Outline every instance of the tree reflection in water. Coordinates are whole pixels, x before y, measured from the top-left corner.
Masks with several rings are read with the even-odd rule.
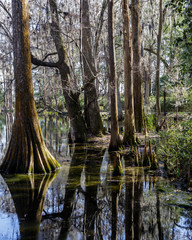
[[[125,230],[126,240],[140,239],[141,238],[142,228],[142,212],[141,205],[142,207],[143,189],[143,182],[142,175],[139,174],[139,171],[135,170],[132,170],[130,167],[129,173],[129,177],[126,178],[126,182],[125,203]]]
[[[4,180],[8,187],[11,194],[19,221],[20,229],[20,239],[38,239],[39,229],[40,224],[41,220],[44,203],[45,196],[48,188],[51,183],[54,179],[58,173],[53,174],[39,175],[30,174],[32,175],[18,175],[11,176],[7,175],[3,176]]]
[[[28,176],[12,178],[5,176],[5,180],[13,198],[17,215],[19,219],[21,238],[25,239],[29,238],[42,240],[46,239],[55,240],[71,240],[72,239],[77,240],[92,239],[97,240],[120,239],[132,240],[135,239],[142,240],[155,239],[192,239],[192,212],[189,206],[187,210],[172,204],[168,205],[167,200],[180,197],[179,202],[183,201],[183,191],[179,192],[170,184],[169,180],[153,176],[141,167],[134,167],[134,159],[124,156],[122,163],[124,170],[122,178],[116,178],[112,176],[113,166],[108,152],[104,147],[91,144],[82,145],[75,145],[67,144],[67,136],[66,131],[69,127],[68,125],[64,126],[62,119],[48,118],[41,122],[47,142],[50,143],[53,154],[62,163],[62,168],[55,180],[47,191],[48,186],[53,179],[50,175]],[[9,192],[5,185],[4,181],[0,181],[0,239],[6,240],[9,239],[14,240],[18,239],[18,223],[14,213],[13,203],[11,201]],[[9,226],[4,230],[5,223],[9,222]],[[6,136],[6,132],[2,130],[2,135]],[[188,200],[191,195],[187,192],[187,195]],[[12,234],[13,238],[6,238],[11,236]],[[11,229],[10,234],[7,233]]]

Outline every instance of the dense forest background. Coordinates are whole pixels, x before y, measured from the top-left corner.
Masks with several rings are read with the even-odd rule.
[[[163,1],[162,37],[161,41],[160,68],[160,89],[161,109],[163,109],[163,95],[165,90],[167,97],[167,111],[184,110],[189,110],[189,106],[191,93],[191,29],[191,5],[190,1]],[[145,112],[148,113],[154,109],[155,102],[154,97],[156,93],[155,76],[156,77],[159,18],[159,1],[140,1],[141,29],[141,64],[143,84],[143,91],[145,106]],[[89,1],[89,13],[91,36],[91,48],[93,55],[96,69],[96,84],[100,109],[105,112],[109,110],[108,91],[108,55],[107,18],[107,6],[106,1]],[[83,86],[84,72],[82,64],[82,29],[81,18],[82,10],[80,5],[80,1],[64,1],[66,2],[58,1],[57,5],[62,37],[64,41],[69,62],[71,78],[80,94],[81,103],[83,106]],[[30,18],[31,52],[35,58],[49,62],[57,62],[58,59],[55,47],[50,31],[50,27],[51,19],[49,6],[47,1],[29,1]],[[14,84],[13,78],[12,22],[10,1],[1,1],[1,43],[1,110],[12,110],[14,107],[14,96],[13,92]],[[52,108],[58,111],[65,112],[65,101],[63,96],[60,75],[57,69],[49,67],[38,67],[33,66],[33,74],[35,98],[36,102],[38,108],[43,110]],[[123,60],[123,24],[122,5],[121,1],[115,1],[114,10],[114,28],[116,55],[116,64],[118,83],[118,87],[122,104],[124,103]]]
[[[192,5],[190,0],[182,1],[177,0],[143,1],[136,0],[128,1],[68,1],[29,1],[30,43],[33,79],[34,97],[39,114],[47,114],[51,112],[57,114],[68,114],[71,121],[72,130],[75,142],[83,142],[87,140],[87,132],[97,136],[105,132],[101,119],[102,117],[111,119],[111,141],[110,146],[117,150],[119,146],[119,131],[116,119],[125,119],[125,134],[132,129],[142,133],[167,129],[161,134],[164,140],[158,154],[163,158],[170,169],[170,173],[180,174],[180,169],[191,167],[191,121],[190,116],[192,92],[191,86],[192,76],[191,66],[192,46]],[[13,111],[15,99],[14,86],[13,51],[12,16],[11,1],[0,1],[0,50],[1,54],[0,71],[0,103],[2,112]],[[126,86],[126,71],[129,65],[125,65],[126,54],[130,51],[130,82]],[[125,100],[128,95],[134,99],[134,115],[130,115],[126,112],[128,108],[133,110],[133,106],[128,105],[132,100]],[[133,143],[137,140],[134,135],[130,141],[124,137],[124,143]],[[126,36],[130,49],[126,48]],[[190,180],[190,169],[186,177]],[[171,151],[177,146],[176,154]],[[113,86],[115,90],[113,99]],[[167,144],[172,147],[167,149]]]

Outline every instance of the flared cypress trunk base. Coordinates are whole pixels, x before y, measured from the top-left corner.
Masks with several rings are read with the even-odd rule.
[[[47,148],[43,140],[41,131],[38,120],[35,122],[29,119],[25,122],[20,120],[16,120],[13,126],[11,139],[9,145],[8,149],[2,164],[0,168],[0,172],[7,174],[24,173],[28,174],[31,173],[49,173],[55,171],[61,165],[56,161]]]
[[[111,136],[111,138],[109,146],[109,149],[107,150],[111,151],[115,151],[119,150],[122,145],[122,141],[119,135],[117,136],[115,137],[117,138],[112,138]]]
[[[137,145],[136,141],[136,137],[134,133],[130,134],[125,134],[123,140],[123,144],[126,146],[133,146]]]

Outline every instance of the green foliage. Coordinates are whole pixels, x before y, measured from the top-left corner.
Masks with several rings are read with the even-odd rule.
[[[145,120],[147,128],[148,131],[153,130],[155,130],[155,115],[153,114],[148,114],[146,115],[145,116]]]
[[[4,94],[3,89],[0,88],[0,106],[2,109],[4,102]]]
[[[157,149],[157,155],[160,160],[163,160],[168,171],[168,174],[171,175],[179,177],[183,177],[187,180],[190,174],[190,169],[192,165],[192,119],[191,119],[186,122],[182,122],[180,125],[176,126],[172,126],[168,131],[161,133],[161,141]]]
[[[180,70],[180,77],[182,78],[187,77],[191,79],[192,67],[192,63],[191,59],[192,53],[192,20],[191,22],[192,16],[192,1],[190,0],[169,0],[168,5],[172,7],[173,12],[177,14],[178,16],[175,22],[174,26],[175,30],[174,37],[174,45],[178,48],[179,48],[178,56],[180,61],[179,60]]]

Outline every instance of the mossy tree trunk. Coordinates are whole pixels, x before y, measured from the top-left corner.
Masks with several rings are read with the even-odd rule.
[[[63,91],[63,94],[65,98],[66,103],[66,107],[69,115],[72,127],[75,140],[75,142],[86,142],[87,138],[87,127],[85,123],[85,121],[82,114],[79,99],[79,93],[74,84],[71,80],[70,75],[70,71],[67,54],[63,39],[61,34],[61,30],[59,24],[59,20],[56,2],[55,0],[49,0],[50,5],[52,22],[51,25],[51,34],[57,50],[58,56],[58,63],[57,65],[61,75],[61,79]]]
[[[135,122],[136,132],[141,132],[143,128],[144,124],[144,115],[143,94],[143,84],[141,70],[141,18],[140,10],[141,12],[140,5],[141,5],[140,0],[132,0],[131,6],[131,10],[132,30],[132,37],[133,57],[133,71],[134,91],[134,104]]]
[[[134,145],[136,142],[135,128],[134,111],[134,106],[133,89],[133,85],[132,64],[132,52],[131,33],[130,29],[129,10],[129,1],[127,0],[122,0],[123,16],[124,21],[123,24],[124,47],[124,81],[125,91],[124,89],[125,95],[125,129],[124,138],[123,140],[125,145]]]
[[[108,3],[108,31],[109,51],[109,86],[110,90],[111,108],[111,136],[109,148],[111,150],[118,150],[121,145],[121,141],[119,133],[118,117],[117,100],[117,87],[116,66],[115,61],[116,63],[115,57],[115,53],[114,34],[114,14],[113,12],[114,4],[113,0],[109,0]]]
[[[95,62],[93,56],[93,45],[91,40],[92,38],[90,21],[89,16],[89,5],[87,0],[82,0],[82,8],[81,6],[82,12],[82,53],[84,77],[84,85],[85,103],[85,112],[86,116],[85,117],[88,128],[92,134],[97,135],[101,133],[104,131],[99,108],[98,102],[98,98],[95,84],[96,80],[96,75],[97,75],[96,71]]]
[[[30,45],[29,20],[28,9],[28,0],[13,0],[12,3],[13,29],[13,38],[14,60],[14,74],[16,83],[15,90],[16,98],[15,111],[15,120],[12,129],[12,134],[7,152],[0,170],[5,173],[45,173],[53,171],[60,166],[59,164],[50,153],[46,147],[43,138],[34,101],[31,66]]]

